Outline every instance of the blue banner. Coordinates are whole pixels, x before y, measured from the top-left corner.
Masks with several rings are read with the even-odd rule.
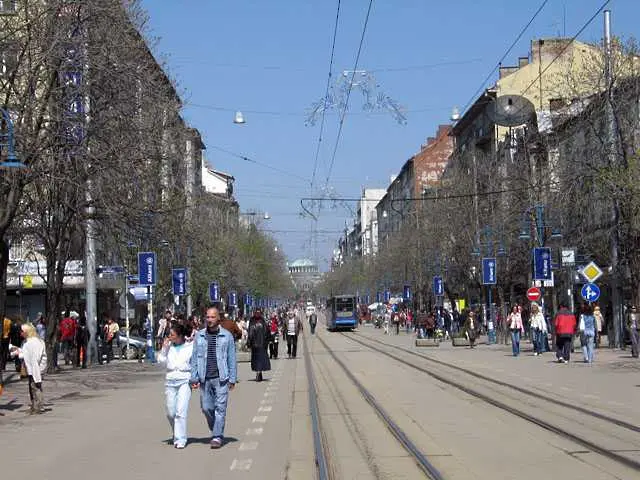
[[[156,254],[153,252],[138,252],[138,264],[139,286],[155,286],[157,277],[156,272]]]
[[[403,298],[404,302],[409,302],[411,299],[411,289],[410,285],[404,285],[403,290]]]
[[[537,247],[533,249],[534,265],[534,280],[552,280],[552,268],[551,249],[547,247]]]
[[[442,276],[434,276],[433,279],[433,292],[435,296],[444,296],[444,284]]]
[[[384,302],[387,303],[390,301],[391,297],[391,292],[387,289],[385,289],[384,294]]]
[[[380,291],[376,292],[376,302],[381,303],[383,299],[382,294],[383,293],[379,292]]]
[[[246,293],[244,298],[244,302],[245,306],[247,306],[251,307],[253,304],[253,300],[252,296],[248,293]]]
[[[219,302],[220,300],[220,289],[218,281],[214,281],[209,284],[209,297],[211,302]]]
[[[371,302],[371,298],[369,293],[367,293],[365,297],[365,302],[368,306]]]
[[[238,305],[237,298],[237,294],[235,291],[231,291],[228,295],[228,304],[233,307],[237,307]]]
[[[172,271],[172,290],[174,295],[182,296],[186,295],[187,291],[187,268],[173,268]]]
[[[496,258],[482,258],[482,283],[485,285],[492,285],[497,284],[497,265]]]

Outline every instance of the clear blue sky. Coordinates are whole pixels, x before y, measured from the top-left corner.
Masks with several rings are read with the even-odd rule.
[[[306,109],[324,96],[337,0],[142,0],[149,13],[152,34],[160,38],[155,54],[167,56],[169,74],[177,79],[185,104],[184,116],[191,125],[200,130],[207,146],[207,158],[214,167],[236,176],[235,192],[242,211],[266,211],[273,217],[263,227],[271,230],[289,259],[314,256],[309,234],[310,221],[300,217],[300,198],[312,195],[308,180],[312,175],[320,125],[305,126]],[[328,185],[341,195],[356,198],[363,187],[386,187],[390,176],[398,172],[401,166],[442,123],[448,123],[452,106],[463,108],[541,4],[543,0],[452,0],[444,3],[421,0],[374,0],[358,68],[373,71],[381,90],[408,109],[408,123],[402,127],[389,115],[369,115],[362,112],[362,97],[354,92]],[[562,35],[573,36],[605,0],[550,0],[504,63],[513,65],[519,56],[528,55],[530,39]],[[352,70],[369,0],[342,0],[334,63],[334,78],[347,68]],[[345,208],[327,209],[320,214],[319,229],[330,232],[319,236],[319,256],[323,269],[346,222],[352,225],[352,216]],[[637,21],[640,16],[640,0],[611,0],[613,34],[638,37]],[[320,152],[316,185],[324,186],[338,128],[339,114],[327,114],[324,139]],[[602,36],[602,20],[599,15],[578,39],[596,43]],[[215,150],[214,146],[238,153],[294,175],[286,175]],[[244,111],[247,122],[243,127],[232,124],[234,110]]]

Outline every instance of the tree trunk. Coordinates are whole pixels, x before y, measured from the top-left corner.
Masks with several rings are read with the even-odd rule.
[[[3,236],[0,240],[0,319],[3,319],[6,313],[6,305],[7,291],[6,287],[7,281],[7,269],[9,261],[9,247],[8,243]]]

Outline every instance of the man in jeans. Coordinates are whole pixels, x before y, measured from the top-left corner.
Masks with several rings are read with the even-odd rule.
[[[191,359],[191,382],[192,388],[200,388],[201,392],[200,396],[201,408],[206,419],[212,436],[210,443],[211,448],[220,448],[223,442],[228,396],[229,391],[234,389],[237,377],[235,344],[233,337],[229,331],[220,326],[220,314],[218,309],[214,307],[209,307],[206,313],[206,327],[195,334],[193,352]]]
[[[561,304],[559,311],[556,315],[554,322],[556,339],[556,355],[559,363],[569,363],[571,348],[576,327],[576,317],[569,311],[565,305]]]
[[[296,358],[297,352],[297,345],[298,337],[299,333],[303,330],[302,322],[297,316],[294,311],[289,311],[286,323],[287,347],[288,358]]]

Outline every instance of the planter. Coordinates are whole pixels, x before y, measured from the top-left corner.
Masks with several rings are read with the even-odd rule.
[[[426,339],[416,339],[415,342],[415,346],[418,347],[439,347],[439,343],[440,342],[435,339],[430,338]]]
[[[469,340],[465,337],[452,337],[452,345],[455,347],[459,347],[470,346]]]

